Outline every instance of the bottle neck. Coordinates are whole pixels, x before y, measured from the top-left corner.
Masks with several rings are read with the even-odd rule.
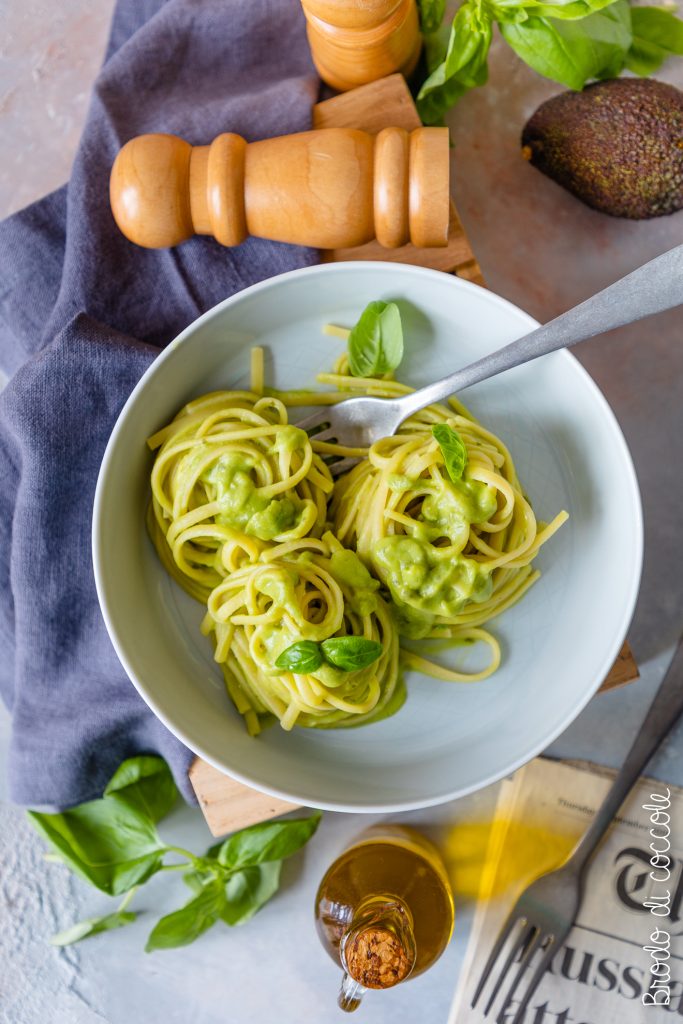
[[[405,980],[410,974],[415,964],[416,954],[412,916],[408,907],[394,895],[384,894],[369,898],[360,904],[342,938],[340,945],[341,962],[345,972],[339,996],[339,1006],[349,1012],[356,1009],[367,989],[388,989]]]

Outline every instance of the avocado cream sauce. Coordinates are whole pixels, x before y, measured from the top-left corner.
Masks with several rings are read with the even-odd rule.
[[[293,492],[283,497],[269,497],[262,494],[252,478],[253,463],[247,456],[230,453],[222,456],[202,474],[201,479],[214,487],[216,500],[222,509],[215,517],[218,523],[235,529],[264,541],[270,540],[297,527],[305,510],[305,505]],[[290,451],[301,446],[297,435],[304,433],[296,428],[284,427],[278,432],[277,447],[284,446]]]
[[[393,535],[382,538],[372,550],[371,557],[375,570],[392,595],[400,632],[407,637],[422,638],[430,632],[437,616],[455,617],[468,603],[486,601],[492,592],[491,573],[477,561],[462,554],[468,539],[471,524],[485,522],[496,512],[496,490],[474,480],[412,480],[395,476],[389,483],[393,490],[427,490],[419,516],[405,535]],[[434,542],[441,539],[448,540],[447,546],[436,546]]]

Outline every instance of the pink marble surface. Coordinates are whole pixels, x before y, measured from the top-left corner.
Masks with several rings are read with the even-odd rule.
[[[498,38],[492,47],[489,84],[466,95],[448,117],[454,143],[451,161],[453,188],[457,208],[490,286],[541,319],[548,319],[651,258],[683,240],[683,214],[637,222],[608,217],[590,209],[524,161],[519,152],[522,127],[541,102],[562,91],[562,87],[535,74]],[[671,59],[656,77],[683,87],[683,59]]]
[[[0,0],[0,150],[3,155],[0,165],[0,218],[5,216],[61,185],[67,180],[87,109],[91,84],[101,64],[114,0]]]

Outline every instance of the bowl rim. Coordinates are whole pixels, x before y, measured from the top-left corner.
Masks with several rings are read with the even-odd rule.
[[[128,412],[177,346],[204,324],[244,298],[294,279],[340,273],[373,272],[378,269],[389,270],[394,274],[437,279],[451,287],[485,296],[487,301],[526,320],[531,330],[540,325],[531,315],[504,297],[470,281],[417,265],[387,261],[363,260],[313,265],[274,275],[238,291],[215,305],[191,322],[159,352],[133,389],[119,413],[106,446],[98,474],[93,507],[91,538],[94,576],[99,606],[112,646],[127,676],[149,708],[168,730],[194,754],[225,775],[257,791],[300,806],[313,806],[326,810],[349,813],[398,813],[436,806],[467,796],[499,781],[539,755],[561,735],[594,697],[615,661],[624,641],[633,616],[639,592],[643,563],[644,534],[642,504],[636,471],[631,454],[615,414],[596,382],[569,349],[558,350],[553,355],[570,363],[601,410],[621,456],[631,494],[630,506],[633,517],[636,543],[631,555],[632,570],[629,587],[618,629],[590,686],[585,689],[556,726],[543,740],[532,745],[527,753],[475,783],[450,789],[433,797],[383,802],[353,802],[333,800],[312,801],[277,785],[266,784],[241,768],[228,768],[186,733],[183,727],[172,722],[154,699],[147,694],[145,684],[138,679],[126,654],[126,646],[111,614],[103,568],[103,532],[101,528],[104,494],[109,467]]]

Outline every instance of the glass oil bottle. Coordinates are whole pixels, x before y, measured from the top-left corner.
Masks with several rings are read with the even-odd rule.
[[[427,970],[444,951],[452,934],[454,915],[453,899],[446,870],[436,849],[427,839],[412,829],[401,825],[376,825],[366,831],[352,843],[330,867],[321,881],[316,898],[315,913],[317,931],[323,946],[344,971],[339,998],[339,1006],[346,1011],[355,1011],[367,989],[387,989]]]

